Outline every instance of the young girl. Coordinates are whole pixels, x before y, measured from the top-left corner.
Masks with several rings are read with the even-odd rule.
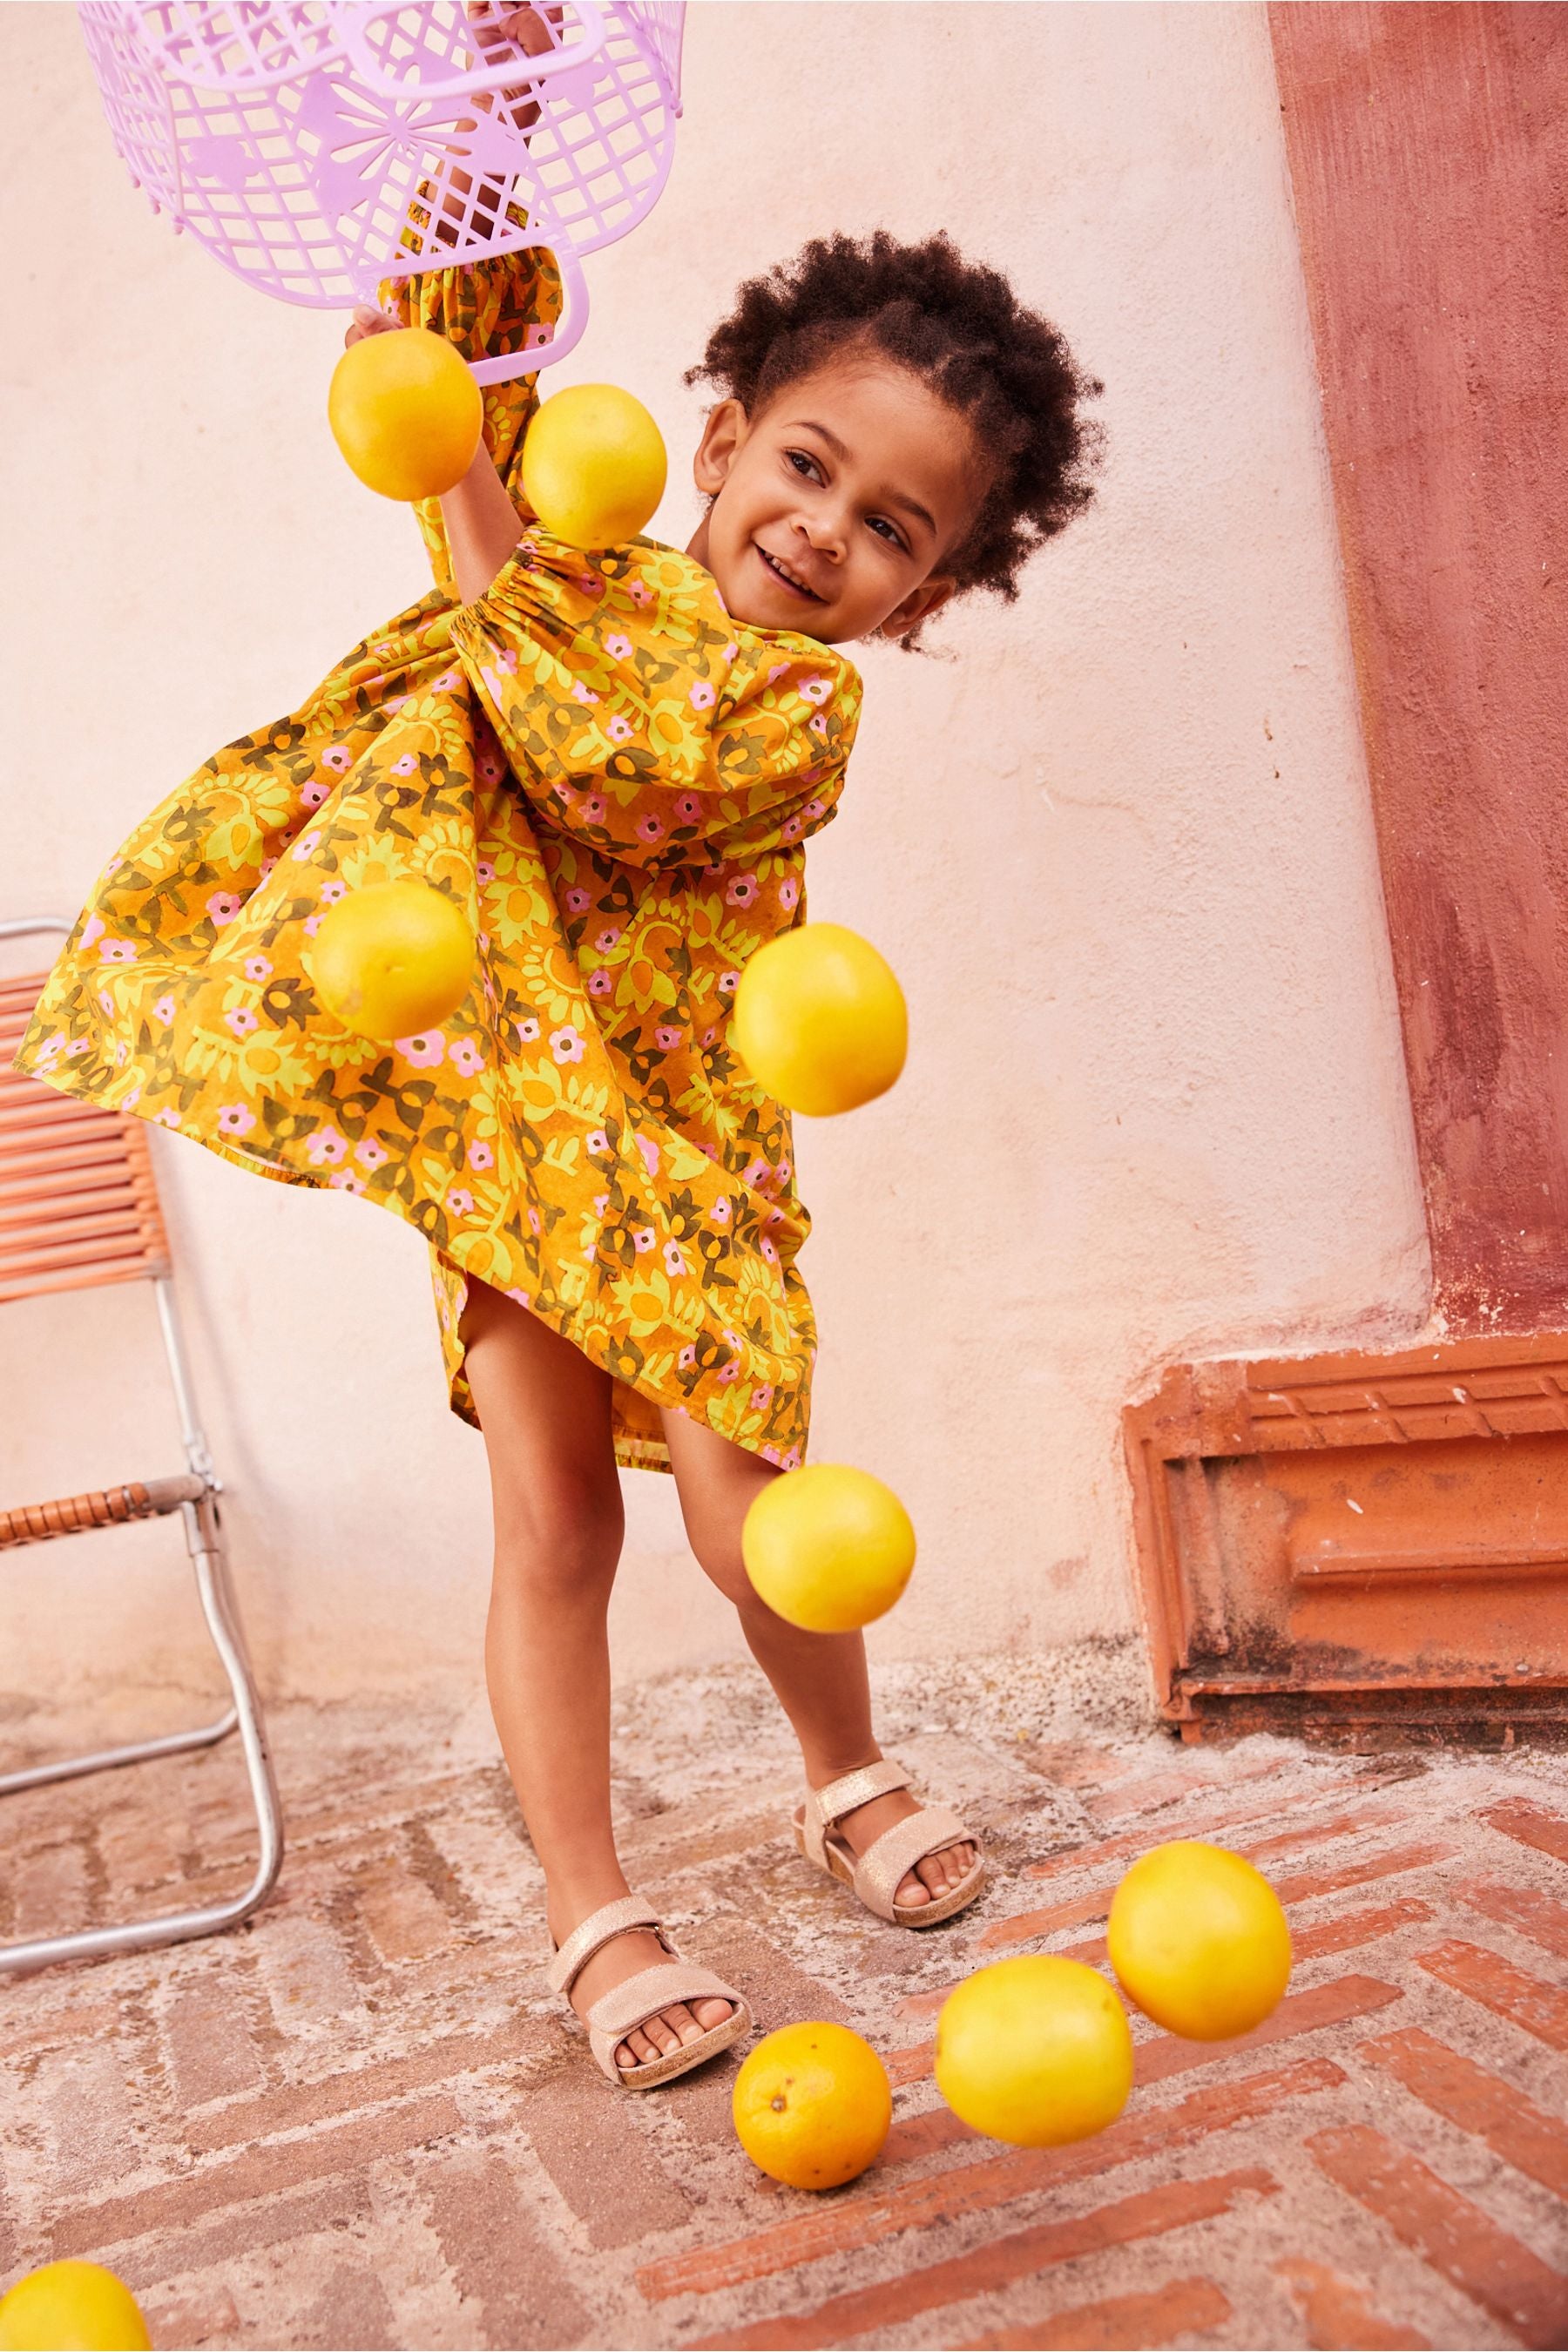
[[[983,586],[1011,599],[1021,562],[1087,504],[1094,435],[1079,405],[1092,392],[1056,331],[940,236],[916,246],[833,236],[744,288],[694,371],[719,389],[693,463],[706,513],[684,555],[647,539],[588,556],[521,520],[520,447],[535,401],[531,381],[487,392],[484,442],[466,479],[420,512],[438,587],[353,651],[298,713],[218,752],[139,828],[106,870],[42,998],[18,1065],[66,1091],[152,1118],[270,1177],[360,1192],[411,1221],[429,1240],[453,1406],[484,1433],[497,1540],[485,1664],[499,1736],[547,1884],[553,1968],[611,2080],[643,2088],[697,2065],[750,2026],[739,1992],[675,1958],[651,1906],[628,1892],[611,1833],[606,1609],[624,1531],[617,1465],[673,1471],[695,1556],[727,1596],[801,1743],[805,1783],[795,1841],[882,1919],[918,1927],[973,1901],[984,1870],[976,1842],[951,1811],[921,1807],[874,1738],[862,1638],[801,1633],[761,1605],[742,1568],[741,1527],[752,1498],[804,1456],[816,1331],[795,1261],[808,1224],[794,1184],[789,1119],[736,1062],[725,1029],[738,973],[762,943],[804,920],[804,842],[834,815],[860,703],[859,679],[840,647],[873,635],[908,642],[951,597]],[[469,997],[444,1027],[382,1046],[326,1016],[310,983],[311,935],[344,891],[405,874],[448,891],[474,920],[481,955]],[[386,287],[386,307],[449,337],[466,355],[518,351],[555,306],[554,280],[526,253]],[[348,340],[392,323],[362,310]]]

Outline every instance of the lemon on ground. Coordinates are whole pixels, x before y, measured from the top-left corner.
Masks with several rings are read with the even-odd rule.
[[[392,1041],[439,1025],[463,1000],[471,980],[476,952],[474,934],[463,912],[450,898],[423,881],[401,880],[350,890],[324,917],[314,942],[310,973],[323,1003],[348,1029],[376,1040]]]
[[[1203,1842],[1176,1841],[1152,1850],[1132,1864],[1116,1888],[1108,1922],[1108,1954],[1118,1980],[1139,2009],[1172,2033],[1202,2041],[1227,2039],[1249,2032],[1273,2011],[1287,1990],[1292,1958],[1289,1929],[1281,1906],[1266,1878],[1239,1854]]]
[[[907,1006],[898,982],[888,963],[868,941],[844,926],[822,922],[804,924],[765,944],[746,962],[735,994],[733,1044],[753,1079],[789,1109],[817,1118],[846,1112],[881,1095],[895,1083],[904,1066],[908,1039]]]
[[[862,2173],[882,2149],[891,2119],[891,2084],[882,2061],[860,2036],[837,2023],[805,2021],[773,2032],[752,2050],[738,2073],[732,2095],[732,2116],[741,2146],[761,2171],[792,2187],[819,2190],[841,2185]]]
[[[65,2259],[29,2273],[0,2299],[0,2352],[147,2352],[151,2339],[133,2295],[113,2273],[95,2263]]]
[[[840,1633],[864,1626],[893,1606],[906,1588],[916,1558],[915,1532],[906,1511],[891,1490],[869,1474],[847,1465],[810,1465],[774,1478],[757,1495],[748,1510],[742,1529],[742,1561],[754,1591],[776,1614],[803,1630]]]
[[[594,550],[619,543],[641,534],[658,507],[666,485],[667,459],[663,439],[652,415],[634,396],[611,384],[577,384],[556,393],[541,405],[527,430],[522,455],[522,487],[527,502],[549,532],[575,547]]]
[[[950,2107],[975,2130],[1004,2142],[1028,2147],[1055,2146],[1088,2137],[1113,2122],[1125,2105],[1132,2084],[1133,2048],[1127,2017],[1112,1988],[1092,1969],[1064,1957],[1026,1955],[980,1969],[957,1987],[941,2010],[936,2032],[934,2072],[938,2087]]]
[[[468,470],[479,446],[483,412],[482,392],[469,369],[448,340],[423,327],[369,334],[346,350],[333,371],[327,408],[331,432],[347,464],[363,484],[388,498],[406,502],[441,494],[454,487]]]

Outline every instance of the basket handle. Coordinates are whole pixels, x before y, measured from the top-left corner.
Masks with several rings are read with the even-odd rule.
[[[608,31],[597,0],[573,0],[584,39],[531,57],[519,50],[510,60],[452,73],[440,79],[400,79],[386,73],[365,37],[366,21],[398,13],[406,0],[373,0],[368,8],[363,0],[329,0],[329,17],[344,51],[364,89],[381,98],[398,100],[423,100],[540,83],[579,69],[603,52]]]

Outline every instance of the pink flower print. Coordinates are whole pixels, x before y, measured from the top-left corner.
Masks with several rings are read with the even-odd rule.
[[[100,944],[100,961],[105,964],[128,963],[135,961],[137,951],[133,943],[129,940],[106,939]],[[238,901],[235,900],[235,905],[237,911]]]
[[[738,643],[731,642],[724,648],[722,657],[727,664],[732,663],[738,657],[739,648]]]
[[[95,913],[89,917],[84,926],[79,944],[84,952],[91,948],[103,934],[106,927],[102,918]]]
[[[235,919],[241,910],[242,901],[236,893],[220,891],[211,895],[205,902],[206,912],[216,926],[224,926]]]
[[[318,910],[304,920],[303,928],[307,936],[313,937],[317,934],[325,918],[325,910]]]
[[[115,1009],[113,997],[107,989],[100,991],[98,1000],[100,1007],[106,1015],[112,1016]]]
[[[585,1140],[584,1150],[589,1153],[600,1155],[608,1153],[611,1148],[607,1135],[602,1129],[589,1134]]]
[[[352,763],[351,753],[346,746],[339,745],[329,749],[321,756],[321,764],[339,773],[346,772]]]
[[[328,1179],[330,1188],[339,1190],[353,1195],[363,1195],[366,1189],[363,1180],[352,1170],[342,1169]]]
[[[225,1016],[226,1024],[237,1037],[243,1037],[259,1026],[258,1015],[248,1007],[238,1007],[230,1010]]]
[[[617,714],[607,721],[605,731],[611,742],[620,743],[629,740],[633,733],[631,723],[625,716]]]
[[[417,763],[414,753],[408,752],[402,755],[391,764],[389,772],[394,775],[405,776],[415,773]]]
[[[799,1446],[791,1448],[783,1457],[781,1466],[786,1471],[795,1470],[800,1465],[801,1457]]]
[[[718,1384],[731,1384],[737,1381],[740,1375],[740,1367],[738,1363],[730,1363],[720,1369],[716,1376]]]
[[[366,1170],[373,1170],[386,1162],[389,1155],[382,1144],[373,1138],[367,1138],[355,1148],[354,1157]]]
[[[636,830],[640,838],[651,844],[659,840],[663,836],[664,827],[661,821],[650,814],[638,821]]]
[[[247,1133],[256,1125],[254,1114],[242,1105],[229,1105],[220,1108],[217,1117],[217,1124],[220,1133],[228,1136],[239,1137]],[[174,1114],[161,1114],[167,1125],[178,1126],[178,1118]]]
[[[600,583],[596,576],[591,572],[587,572],[578,577],[577,585],[585,594],[593,594],[598,590]]]
[[[630,639],[623,634],[614,633],[605,635],[605,649],[608,656],[614,660],[626,660],[632,657],[634,649]]]
[[[538,1211],[531,1207],[528,1213],[529,1224],[533,1234],[537,1237],[541,1235],[542,1230],[541,1218]]]
[[[669,1275],[677,1277],[683,1276],[686,1272],[686,1263],[679,1243],[673,1239],[666,1243],[663,1253],[665,1266]]]
[[[539,1020],[531,1016],[516,1024],[518,1042],[523,1045],[536,1041],[541,1034]]]
[[[323,904],[330,905],[341,900],[346,894],[348,886],[341,877],[331,877],[321,885],[321,898]]]
[[[767,686],[773,687],[787,675],[789,666],[786,662],[772,666],[767,674]]]
[[[120,1106],[121,1109],[127,1112],[134,1110],[141,1099],[143,1088],[138,1083],[125,1095]]]
[[[764,1223],[765,1229],[771,1231],[784,1223],[784,1212],[776,1205],[771,1208]]]
[[[89,1049],[89,1041],[84,1038],[79,1038],[72,1041],[68,1049],[68,1058],[76,1058],[87,1054]]]
[[[742,1182],[753,1189],[760,1187],[765,1181],[769,1173],[769,1163],[760,1158],[754,1158],[746,1166],[742,1178]]]
[[[302,804],[309,810],[312,811],[321,806],[329,795],[329,787],[319,779],[310,779],[302,785],[300,795]]]
[[[448,1190],[445,1199],[445,1206],[448,1213],[454,1216],[464,1217],[469,1214],[473,1208],[473,1197],[466,1188],[455,1187]]]
[[[407,708],[414,702],[415,698],[413,695],[401,695],[388,698],[384,707],[387,712],[394,715],[399,713]]]
[[[563,1065],[582,1062],[585,1050],[585,1041],[574,1025],[565,1024],[551,1034],[550,1043],[552,1054],[557,1063]]]
[[[652,601],[652,592],[641,579],[633,579],[628,584],[628,591],[633,602],[640,607],[647,604]]]
[[[821,738],[826,739],[828,733],[827,722],[825,715],[820,711],[815,713],[808,722],[808,730]]]
[[[597,824],[605,815],[605,804],[603,795],[592,793],[585,797],[582,804],[581,814],[584,821],[591,824]]]
[[[153,1008],[155,1016],[165,1025],[172,1024],[175,1013],[175,1002],[172,994],[166,993],[154,1002]]]
[[[760,1251],[765,1262],[775,1265],[778,1261],[778,1252],[776,1246],[771,1240],[764,1237],[759,1243]]]
[[[440,1031],[433,1030],[394,1040],[396,1048],[410,1064],[418,1067],[434,1066],[443,1062],[446,1052],[446,1041]]]
[[[757,1412],[766,1411],[773,1402],[773,1391],[772,1385],[762,1385],[753,1391],[750,1401],[751,1410]]]
[[[290,856],[297,862],[308,862],[320,842],[321,836],[320,830],[306,833],[294,846]]]
[[[710,1212],[710,1222],[719,1226],[725,1226],[730,1223],[731,1215],[731,1204],[729,1199],[721,1196],[713,1202]]]
[[[172,1109],[164,1108],[154,1114],[153,1123],[161,1124],[169,1129],[177,1130],[180,1126],[179,1115]],[[248,1114],[237,1111],[235,1116],[247,1118]],[[223,1114],[220,1114],[220,1127],[222,1123]],[[235,1129],[236,1133],[244,1129]]]
[[[328,1126],[319,1129],[307,1139],[307,1155],[312,1165],[338,1166],[348,1157],[349,1143],[335,1128]]]
[[[483,1139],[477,1139],[468,1146],[467,1153],[468,1166],[476,1171],[489,1170],[493,1164],[494,1155],[490,1145]]]
[[[784,821],[781,828],[781,838],[787,841],[792,841],[799,836],[803,829],[800,818],[792,815]]]
[[[476,1040],[467,1037],[462,1037],[453,1042],[448,1048],[448,1058],[451,1065],[465,1077],[473,1077],[479,1073],[483,1066],[483,1060]]]
[[[701,1042],[704,1048],[711,1047],[717,1041],[721,1033],[717,1026],[711,1026],[703,1033]]]
[[[726,971],[721,974],[718,983],[719,992],[722,994],[732,994],[738,986],[740,975],[736,971]]]
[[[689,699],[695,709],[701,710],[712,708],[716,701],[716,689],[710,682],[703,680],[696,683],[690,688]]]
[[[602,953],[609,953],[619,941],[622,936],[621,929],[615,927],[610,927],[601,931],[595,938],[594,944],[596,950]]]
[[[277,860],[275,856],[263,861],[258,870],[258,880],[263,881],[268,877],[277,864]]]
[[[726,889],[727,903],[743,907],[752,904],[758,894],[757,877],[752,872],[732,877]]]
[[[793,910],[799,899],[799,887],[797,879],[793,877],[786,877],[779,884],[777,895],[780,907],[786,912]]]
[[[816,676],[801,681],[798,690],[807,699],[815,704],[820,705],[825,703],[832,692],[831,681],[826,677]]]
[[[646,1254],[655,1247],[656,1235],[651,1229],[640,1228],[633,1230],[632,1236],[635,1249],[637,1254]]]
[[[460,671],[454,667],[445,671],[432,682],[432,690],[443,692],[453,690],[459,684]]]
[[[247,959],[244,967],[246,977],[258,984],[264,982],[272,976],[273,965],[268,958],[262,955],[256,955]]]
[[[564,905],[569,913],[577,914],[586,910],[590,903],[590,897],[588,892],[579,887],[573,887],[564,892]]]
[[[686,824],[694,822],[700,816],[700,803],[696,795],[687,793],[681,794],[676,803],[676,813],[681,823]]]
[[[531,1293],[519,1288],[510,1288],[503,1295],[524,1308],[531,1307]]]
[[[679,1350],[678,1357],[678,1366],[681,1369],[688,1369],[696,1364],[696,1347],[689,1343]]]
[[[777,1446],[768,1445],[762,1448],[762,1458],[773,1465],[782,1466],[780,1455]]]
[[[375,646],[374,649],[378,656],[384,658],[391,658],[395,655],[396,647],[393,642],[388,641]]]
[[[683,1032],[679,1026],[660,1025],[655,1029],[655,1042],[661,1051],[673,1051],[679,1047],[683,1039]]]
[[[590,975],[587,983],[588,992],[596,996],[606,996],[611,992],[613,985],[612,976],[606,968],[600,967]]]
[[[501,771],[500,762],[492,759],[486,758],[479,762],[479,773],[486,782],[493,782],[499,780]]]
[[[648,1176],[652,1178],[658,1175],[659,1165],[659,1146],[651,1139],[640,1133],[636,1138],[637,1148],[642,1158]]]
[[[587,687],[582,679],[574,680],[572,691],[573,698],[580,704],[588,705],[596,705],[601,698]]]
[[[781,1160],[773,1172],[773,1181],[776,1188],[782,1190],[787,1185],[792,1172],[791,1163],[786,1160]],[[774,1212],[775,1215],[782,1215],[782,1212]]]
[[[593,1197],[592,1207],[596,1215],[603,1217],[609,1206],[609,1194],[602,1193]]]
[[[496,870],[493,861],[482,857],[476,860],[476,877],[480,884],[488,884],[495,879]]]

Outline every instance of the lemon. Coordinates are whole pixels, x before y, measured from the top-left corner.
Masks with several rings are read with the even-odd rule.
[[[662,499],[668,474],[665,444],[652,415],[633,395],[609,384],[579,384],[560,391],[542,404],[526,432],[521,462],[523,493],[530,507],[549,531],[574,547],[596,550],[633,539],[644,530]]]
[[[866,1625],[893,1606],[908,1584],[917,1553],[914,1528],[898,1496],[872,1475],[847,1465],[821,1464],[776,1476],[758,1494],[747,1511],[742,1532],[742,1560],[752,1585],[767,1606],[791,1624],[813,1632],[845,1632]]]
[[[892,2117],[889,2077],[879,2057],[860,2036],[837,2023],[805,2021],[777,2030],[753,2047],[739,2071],[732,2094],[732,2116],[741,2145],[759,2170],[791,2187],[816,2190],[837,2187],[865,2171],[883,2147]]]
[[[884,959],[868,942],[847,928],[829,923],[805,923],[767,943],[746,962],[736,993],[732,1034],[739,1055],[755,1081],[789,1109],[817,1117],[844,1113],[888,1091],[903,1070],[908,1041],[908,1011],[898,981]]]
[[[479,386],[451,342],[424,327],[369,334],[346,350],[335,367],[329,390],[328,412],[331,427],[344,459],[362,483],[390,499],[411,501],[445,493],[467,474],[479,446],[484,405]]]
[[[460,908],[441,891],[416,880],[402,880],[353,889],[329,910],[315,939],[310,974],[323,1003],[348,1029],[374,1039],[391,1042],[438,1025],[464,1001],[472,975],[476,953],[475,937]]]
[[[1252,1864],[1230,1851],[1197,1841],[1177,1841],[1155,1848],[1131,1865],[1116,1889],[1108,1921],[1108,1953],[1118,1980],[1139,2009],[1170,2032],[1203,2042],[1227,2039],[1249,2032],[1275,2009],[1286,1990],[1293,1958],[1284,1911],[1268,1881]]]
[[[139,2307],[131,2293],[112,2273],[90,2261],[67,2260],[48,2264],[23,2277],[0,2301],[0,2352],[146,2352],[151,2341]]]
[[[956,1987],[941,2010],[936,2034],[934,2073],[939,2089],[951,2108],[976,2131],[1016,2146],[1058,2146],[1089,2137],[1112,2123],[1124,2107],[1133,2082],[1133,2047],[1127,2017],[1112,1988],[1092,1969],[1066,1958],[1031,1955],[1014,1958],[981,1969]]]

